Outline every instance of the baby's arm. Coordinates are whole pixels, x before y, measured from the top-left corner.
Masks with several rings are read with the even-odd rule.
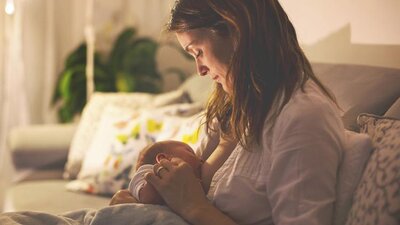
[[[237,144],[237,141],[220,137],[220,140],[218,145],[208,158],[206,160],[203,165],[201,169],[202,182],[203,188],[206,194],[208,192],[211,182],[212,179],[215,173],[222,165],[233,151]]]
[[[129,184],[129,191],[133,198],[137,199],[137,203],[152,204],[163,204],[164,202],[163,200],[154,187],[150,184],[144,179],[145,174],[149,172],[152,172],[154,166],[150,164],[144,164],[139,167],[133,176]]]
[[[162,198],[155,189],[152,185],[147,182],[143,185],[143,187],[139,190],[140,202],[140,203],[149,204],[154,204],[163,205],[164,203],[164,202]]]
[[[129,190],[125,189],[124,190],[120,190],[116,193],[113,196],[110,202],[110,205],[122,204],[127,203],[138,203],[138,200],[132,196]]]

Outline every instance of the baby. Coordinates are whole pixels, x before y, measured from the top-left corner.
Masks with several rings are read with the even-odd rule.
[[[176,141],[161,141],[153,144],[147,147],[140,152],[138,160],[136,167],[136,171],[130,182],[129,187],[129,191],[133,196],[139,203],[150,204],[164,204],[164,201],[152,185],[147,183],[144,178],[144,175],[149,172],[153,172],[153,168],[154,164],[159,163],[163,159],[170,159],[173,157],[177,157],[183,160],[190,165],[193,169],[194,173],[197,178],[201,179],[201,169],[203,163],[201,159],[196,156],[192,148],[188,145],[182,142]],[[160,172],[161,168],[156,173]]]

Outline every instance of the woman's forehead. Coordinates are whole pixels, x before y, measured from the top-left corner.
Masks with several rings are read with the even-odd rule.
[[[207,37],[211,37],[210,36],[212,32],[208,29],[202,28],[197,28],[199,29],[194,29],[183,32],[180,32],[176,33],[177,38],[180,43],[184,49],[191,44],[199,43],[200,42]]]

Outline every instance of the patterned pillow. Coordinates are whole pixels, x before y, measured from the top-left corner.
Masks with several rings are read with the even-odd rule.
[[[111,195],[121,189],[126,188],[129,183],[132,170],[135,166],[139,152],[147,145],[159,140],[172,139],[185,142],[190,145],[193,149],[197,149],[205,132],[204,129],[199,129],[201,120],[202,108],[201,104],[178,104],[155,109],[148,109],[139,111],[130,109],[127,113],[120,113],[127,109],[113,106],[108,106],[104,111],[97,129],[87,152],[83,160],[82,167],[78,175],[78,179],[72,181],[67,184],[67,189],[71,191],[79,191],[94,194]]]
[[[392,118],[382,117],[366,114],[361,114],[358,118],[358,123],[360,127],[360,132],[369,134],[372,139],[375,149],[368,162],[362,178],[354,196],[353,205],[350,211],[346,225],[396,225],[400,224],[400,121]]]
[[[63,175],[65,179],[75,179],[77,176],[81,168],[82,162],[86,153],[90,146],[92,140],[99,125],[101,116],[107,106],[123,107],[132,109],[155,108],[171,104],[188,102],[188,96],[181,90],[177,90],[159,94],[135,93],[101,93],[99,92],[95,93],[83,110],[77,130],[74,135],[68,154],[68,158]]]

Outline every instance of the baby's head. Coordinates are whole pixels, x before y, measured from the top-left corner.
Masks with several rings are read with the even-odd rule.
[[[169,159],[169,160],[173,157],[179,158],[188,163],[193,169],[196,177],[200,178],[200,175],[202,162],[196,155],[193,149],[187,144],[183,142],[177,141],[168,140],[166,141],[162,141],[154,143],[148,146],[141,151],[139,155],[138,160],[136,167],[136,171],[141,165],[149,164],[153,165],[160,162],[163,159]]]
[[[192,167],[196,177],[200,179],[201,175],[201,168],[202,162],[195,154],[192,148],[188,145],[182,142],[176,141],[161,141],[150,145],[144,149],[140,152],[136,168],[137,171],[131,181],[129,188],[131,192],[134,196],[140,203],[153,204],[162,204],[164,203],[161,197],[151,184],[147,184],[143,176],[148,172],[154,171],[152,165],[158,163],[163,159],[171,159],[172,157],[176,157],[181,159],[188,163]]]

